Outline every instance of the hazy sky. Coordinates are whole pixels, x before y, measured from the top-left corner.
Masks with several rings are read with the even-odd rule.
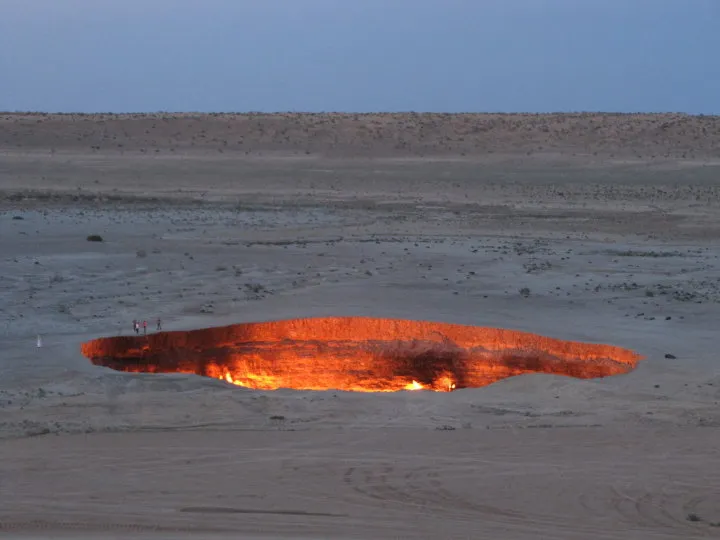
[[[720,115],[720,0],[0,0],[0,110],[89,111],[450,111],[608,111],[633,112],[672,111]]]

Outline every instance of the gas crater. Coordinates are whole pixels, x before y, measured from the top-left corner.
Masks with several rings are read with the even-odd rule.
[[[337,390],[367,392],[390,392],[406,390],[448,391],[486,386],[504,378],[530,373],[545,373],[586,379],[625,374],[633,370],[642,357],[633,351],[610,345],[565,341],[514,330],[420,321],[355,317],[331,317],[240,324],[198,330],[161,332],[144,336],[125,336],[101,338],[81,344],[82,353],[94,364],[125,372],[168,373],[194,374],[219,379],[238,386],[263,390],[285,388],[303,390]]]

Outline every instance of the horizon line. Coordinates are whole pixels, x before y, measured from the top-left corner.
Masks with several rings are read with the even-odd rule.
[[[248,115],[263,116],[292,115],[333,115],[356,116],[385,115],[431,115],[454,116],[472,115],[531,116],[585,115],[628,116],[657,116],[661,115],[703,117],[719,117],[720,113],[693,113],[677,111],[633,112],[589,110],[542,112],[519,111],[510,112],[506,111],[466,111],[460,112],[403,110],[391,111],[301,111],[283,110],[273,111],[214,111],[173,111],[169,110],[116,112],[108,111],[68,111],[18,110],[0,110],[0,115],[37,115],[82,116],[103,115],[118,116],[161,115]]]

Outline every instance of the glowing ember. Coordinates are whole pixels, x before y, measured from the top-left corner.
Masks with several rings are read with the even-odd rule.
[[[237,386],[266,390],[282,388],[382,392],[429,390],[446,392],[461,388],[481,387],[511,376],[536,372],[587,378],[593,378],[628,373],[642,357],[632,351],[613,346],[564,341],[517,331],[417,321],[347,317],[307,319],[245,324],[183,332],[163,332],[146,336],[128,336],[99,339],[82,344],[82,353],[95,364],[126,372],[185,373],[213,377]]]

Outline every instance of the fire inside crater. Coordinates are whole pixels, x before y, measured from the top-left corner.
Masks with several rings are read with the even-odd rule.
[[[82,345],[82,353],[95,364],[126,372],[183,373],[212,377],[243,387],[266,390],[285,388],[305,390],[337,390],[371,392],[389,392],[405,390],[451,391],[456,389],[486,386],[504,378],[529,373],[546,373],[587,379],[629,373],[643,357],[633,351],[610,345],[565,341],[513,330],[419,321],[357,317],[330,317],[241,324],[188,331],[162,332],[145,336],[124,336],[95,339]]]

